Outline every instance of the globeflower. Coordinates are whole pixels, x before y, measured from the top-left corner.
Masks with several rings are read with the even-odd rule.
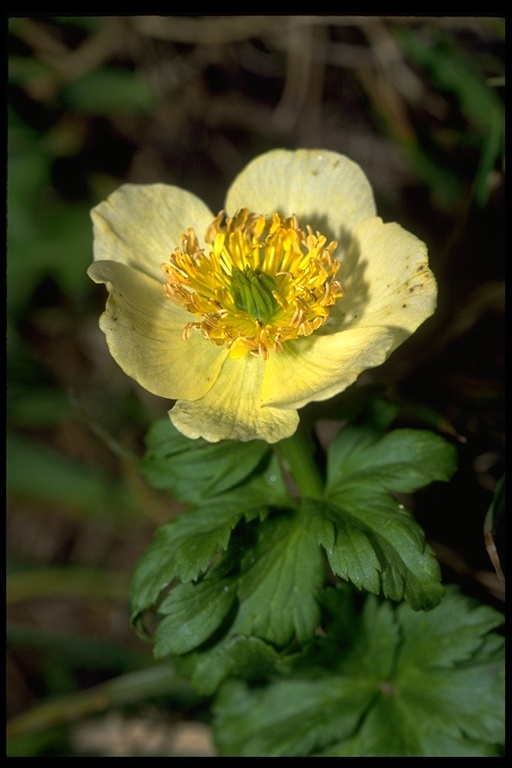
[[[111,354],[125,372],[154,395],[177,401],[168,414],[177,429],[190,438],[251,440],[257,438],[273,443],[293,435],[299,423],[298,410],[311,401],[321,401],[338,394],[354,382],[362,371],[379,365],[435,311],[437,290],[424,243],[395,223],[385,223],[377,215],[371,186],[361,168],[346,156],[330,151],[277,149],[254,159],[235,179],[227,193],[224,210],[215,216],[196,195],[175,186],[125,184],[91,211],[94,227],[94,262],[87,272],[94,282],[105,284],[110,295],[100,321]]]

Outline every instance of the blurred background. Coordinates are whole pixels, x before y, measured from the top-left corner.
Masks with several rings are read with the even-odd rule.
[[[415,511],[442,563],[444,580],[459,583],[465,592],[502,609],[502,553],[504,437],[504,19],[477,17],[179,16],[9,17],[8,36],[7,481],[7,702],[9,756],[213,755],[207,706],[167,669],[152,662],[151,647],[139,641],[129,627],[128,592],[134,566],[156,528],[179,510],[172,501],[147,487],[135,468],[150,421],[165,414],[170,404],[147,395],[112,360],[97,324],[107,293],[85,276],[93,254],[89,210],[123,182],[169,182],[195,192],[217,213],[232,179],[254,156],[273,148],[325,148],[345,153],[362,166],[374,188],[379,213],[385,221],[396,221],[426,241],[439,286],[439,311],[384,365],[366,378],[383,385],[386,395],[400,403],[400,425],[435,428],[459,446],[460,467],[450,486],[431,487],[417,496]]]

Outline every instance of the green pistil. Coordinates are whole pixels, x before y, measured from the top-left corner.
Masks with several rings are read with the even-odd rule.
[[[276,284],[273,278],[257,269],[246,267],[242,270],[234,266],[231,276],[231,290],[237,309],[247,312],[253,318],[264,325],[270,321],[279,306],[273,294],[276,289]]]

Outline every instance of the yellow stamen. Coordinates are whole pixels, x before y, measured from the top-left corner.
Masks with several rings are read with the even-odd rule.
[[[240,357],[248,352],[267,360],[270,350],[279,352],[284,342],[311,334],[327,321],[330,307],[343,295],[342,284],[334,278],[340,264],[331,256],[337,245],[335,240],[326,245],[326,237],[308,227],[306,231],[301,229],[295,216],[286,218],[276,213],[266,218],[242,208],[230,219],[221,211],[207,229],[205,240],[209,247],[207,252],[201,249],[194,231],[189,228],[181,238],[181,246],[175,249],[168,263],[162,265],[167,277],[164,294],[201,319],[185,326],[183,336],[187,340],[195,328],[205,337],[218,346],[226,344],[232,357]]]

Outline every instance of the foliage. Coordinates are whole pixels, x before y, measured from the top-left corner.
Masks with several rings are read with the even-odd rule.
[[[316,640],[291,674],[279,676],[266,685],[249,685],[239,680],[227,683],[222,689],[215,705],[215,734],[222,753],[228,756],[302,756],[313,755],[345,757],[456,757],[497,756],[504,739],[504,722],[498,713],[504,706],[503,639],[490,631],[502,623],[503,617],[492,609],[474,604],[451,588],[436,609],[422,614],[414,613],[405,603],[395,608],[370,596],[361,610],[355,610],[353,595],[330,589],[323,597],[328,610],[327,637]],[[311,670],[305,666],[306,659],[311,662]]]
[[[197,582],[175,588],[157,609],[167,617],[156,630],[156,651],[159,656],[182,646],[182,614],[185,603],[201,623],[201,633],[191,633],[186,651],[201,645],[229,618],[236,599],[238,608],[227,635],[252,634],[278,647],[287,647],[294,637],[302,644],[312,638],[319,617],[315,596],[325,577],[322,552],[326,553],[332,572],[366,590],[399,600],[405,597],[417,609],[434,607],[442,593],[438,566],[411,514],[389,494],[388,489],[407,493],[437,480],[448,480],[455,469],[455,449],[433,433],[398,429],[384,436],[362,427],[351,426],[341,430],[330,448],[326,489],[323,498],[296,502],[285,495],[283,479],[270,485],[268,466],[254,467],[254,453],[259,443],[233,444],[228,441],[210,445],[201,439],[188,442],[167,420],[152,430],[144,465],[147,477],[160,486],[162,469],[178,500],[190,501],[190,482],[182,487],[184,459],[194,474],[194,508],[159,529],[136,569],[132,594],[132,620],[138,626],[145,611],[157,605],[162,591],[178,579]],[[211,472],[215,466],[218,478],[227,478],[217,493],[212,495]],[[229,475],[233,450],[238,454],[238,473]],[[276,478],[278,467],[272,467],[271,478]]]
[[[287,464],[273,465],[266,445],[184,440],[168,419],[152,426],[143,465],[147,479],[158,487],[165,485],[190,508],[160,528],[138,563],[132,584],[132,623],[143,636],[154,635],[154,656],[159,659],[170,657],[200,695],[215,696],[215,738],[222,756],[489,756],[499,754],[503,739],[503,640],[490,632],[502,623],[502,616],[493,609],[473,604],[451,587],[444,596],[438,564],[410,510],[398,500],[434,482],[448,482],[456,468],[455,447],[430,430],[377,428],[374,423],[347,423],[329,445],[324,492],[301,499],[287,493]],[[196,479],[193,497],[186,481],[187,467]],[[470,702],[473,689],[480,690],[479,710]],[[371,593],[362,603],[354,589]],[[239,464],[232,462],[235,446]]]

